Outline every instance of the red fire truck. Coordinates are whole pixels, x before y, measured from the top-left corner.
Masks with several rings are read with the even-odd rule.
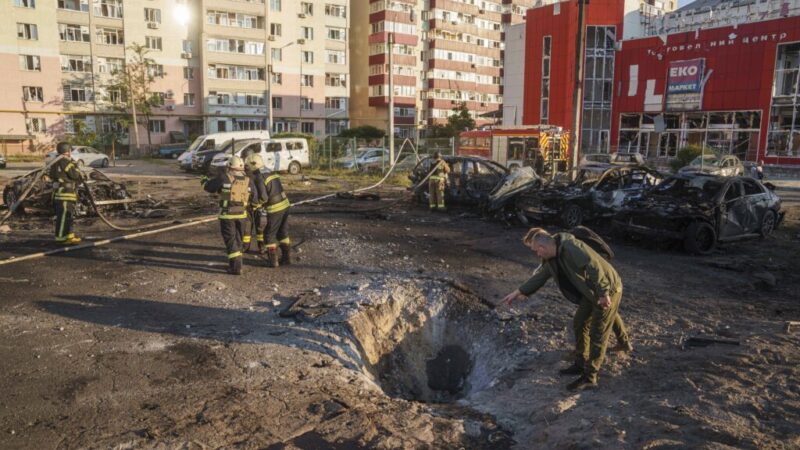
[[[531,166],[540,174],[564,171],[568,167],[569,155],[569,133],[560,127],[544,125],[534,126],[506,127],[462,132],[459,136],[457,148],[457,155],[478,156],[493,160],[511,169],[527,166]]]

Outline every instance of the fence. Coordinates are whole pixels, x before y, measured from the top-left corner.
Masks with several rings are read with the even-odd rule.
[[[317,169],[334,169],[358,171],[384,172],[388,170],[391,165],[389,153],[389,138],[368,139],[328,137],[317,143],[316,148],[311,149],[311,167]],[[421,139],[417,141],[395,138],[395,156],[400,155],[398,160],[399,170],[412,170],[419,158],[431,155],[437,151],[444,155],[450,155],[455,154],[454,140],[448,138],[440,139]]]

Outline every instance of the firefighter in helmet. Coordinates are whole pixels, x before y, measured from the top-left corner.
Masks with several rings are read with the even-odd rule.
[[[263,167],[261,171],[265,181],[258,187],[260,191],[259,195],[263,200],[263,207],[267,215],[267,223],[264,232],[268,261],[268,265],[272,267],[279,267],[279,265],[289,265],[291,261],[291,242],[288,231],[288,222],[290,203],[283,188],[279,175]],[[278,260],[277,250],[279,246],[282,254]]]
[[[243,242],[244,226],[247,219],[247,207],[251,200],[251,193],[255,191],[251,181],[245,173],[243,160],[237,156],[232,156],[226,169],[213,179],[203,176],[201,182],[204,190],[210,193],[220,194],[220,212],[219,217],[221,232],[227,251],[227,257],[229,264],[228,273],[238,275],[242,274],[243,258]]]
[[[446,161],[442,158],[441,154],[437,150],[434,155],[431,165],[431,175],[429,179],[429,207],[431,211],[438,210],[444,211],[446,209],[445,204],[445,190],[450,172],[450,168]]]
[[[267,200],[264,193],[266,188],[265,184],[266,174],[265,167],[262,156],[258,153],[253,152],[246,157],[245,162],[245,170],[256,190],[252,194],[249,208],[250,221],[251,225],[249,230],[245,230],[245,233],[255,238],[258,246],[259,253],[264,253],[264,232],[267,222],[267,213],[264,204]],[[246,250],[249,250],[249,245],[245,244]]]
[[[55,212],[55,241],[63,245],[74,245],[80,243],[81,239],[74,234],[72,229],[75,207],[78,199],[77,194],[78,184],[82,182],[83,177],[79,169],[71,158],[72,146],[66,142],[59,142],[56,147],[58,158],[50,165],[49,176],[53,182],[53,201]]]

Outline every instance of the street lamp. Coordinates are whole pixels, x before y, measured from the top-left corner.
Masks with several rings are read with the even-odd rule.
[[[274,127],[273,103],[272,86],[273,64],[269,64],[267,67],[268,71],[267,76],[268,98],[269,123],[268,125],[270,133]],[[292,41],[278,48],[280,51],[292,45],[297,44],[302,45],[305,41],[301,38],[296,41]],[[301,95],[302,97],[302,53],[301,55],[301,80],[300,85]],[[272,55],[270,52],[270,62],[272,62]]]

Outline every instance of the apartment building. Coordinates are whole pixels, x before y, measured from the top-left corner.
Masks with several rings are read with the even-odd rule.
[[[349,68],[348,64],[349,0],[67,0],[7,0],[0,30],[0,58],[9,69],[0,84],[0,140],[19,148],[47,150],[54,140],[73,132],[79,120],[102,133],[115,126],[113,104],[121,95],[108,89],[111,74],[131,58],[129,47],[133,42],[146,46],[154,65],[151,70],[158,75],[153,89],[163,101],[138,132],[141,145],[167,143],[171,130],[190,135],[213,132],[271,128],[275,131],[301,131],[320,137],[330,133],[337,134],[349,125]]]

